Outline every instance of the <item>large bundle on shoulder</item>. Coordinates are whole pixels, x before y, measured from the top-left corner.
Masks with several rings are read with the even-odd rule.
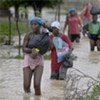
[[[43,55],[44,54],[46,53],[49,47],[50,39],[49,38],[49,34],[47,33],[41,33],[43,34],[39,34],[32,37],[34,38],[30,39],[28,46],[28,47],[32,49],[33,48],[38,48],[39,49],[39,53]]]
[[[96,15],[100,14],[100,7],[93,6],[90,12],[91,12],[92,15]]]

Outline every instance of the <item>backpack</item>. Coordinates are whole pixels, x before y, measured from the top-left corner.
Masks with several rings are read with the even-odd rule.
[[[39,49],[39,53],[42,55],[46,53],[49,47],[50,42],[49,33],[42,33],[40,34],[34,35],[30,37],[29,41],[28,46],[30,49],[34,48],[38,48]]]

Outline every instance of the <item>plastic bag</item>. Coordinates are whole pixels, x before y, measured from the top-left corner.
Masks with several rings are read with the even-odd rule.
[[[100,7],[97,7],[93,6],[90,12],[91,12],[92,15],[96,15],[100,14]]]

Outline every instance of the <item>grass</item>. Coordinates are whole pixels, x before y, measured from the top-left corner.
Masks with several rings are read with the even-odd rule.
[[[18,55],[13,58],[17,59],[21,60],[19,59],[24,59],[24,57],[20,55]]]
[[[99,83],[94,85],[92,91],[90,95],[88,95],[87,100],[100,100],[100,81]],[[99,72],[98,76],[99,82],[100,80],[100,74]]]
[[[8,35],[9,33],[9,22],[6,20],[0,20],[0,35]],[[26,23],[24,22],[19,21],[19,25],[20,33],[23,34],[21,33],[26,33],[28,29],[28,27]],[[13,35],[17,35],[16,26],[16,25],[15,21],[12,21],[11,24],[11,34]],[[30,29],[30,28],[29,27],[29,29]]]
[[[4,42],[4,40],[7,40],[9,35],[9,24],[8,20],[3,20],[5,19],[1,20],[0,21],[0,43]],[[25,21],[21,22],[23,21],[19,21],[19,29],[21,34],[29,32],[27,31],[32,29],[29,27],[31,26],[27,25],[27,23]],[[11,35],[12,37],[16,35],[18,35],[16,28],[16,24],[14,20],[11,22]]]
[[[0,43],[2,43],[9,34],[9,24],[8,20],[0,20]],[[27,24],[27,23],[20,21],[19,20],[19,25],[20,33],[22,34],[27,32],[27,30],[32,30],[31,29],[31,27],[29,27],[29,29],[26,28],[28,28]],[[11,24],[11,35],[13,36],[17,35],[16,26],[16,25],[15,21],[12,21]],[[50,60],[50,55],[45,54],[44,57],[44,59],[49,60]],[[19,59],[23,59],[23,57],[18,55],[15,57],[9,57],[12,58]],[[15,46],[15,48],[18,48],[18,46]]]
[[[45,54],[44,57],[45,60],[50,60],[50,55]]]
[[[99,100],[100,98],[100,83],[99,85],[95,85],[91,93],[87,98],[87,100]]]

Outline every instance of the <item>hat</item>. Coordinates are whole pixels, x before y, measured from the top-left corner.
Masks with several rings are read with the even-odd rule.
[[[32,24],[32,22],[35,22],[41,25],[45,24],[47,22],[45,20],[39,17],[34,17],[29,20],[30,24]]]
[[[60,23],[58,21],[54,21],[53,23],[52,21],[51,27],[57,27],[55,28],[60,29]]]
[[[68,12],[70,13],[75,12],[76,12],[76,9],[74,8],[70,8]]]

